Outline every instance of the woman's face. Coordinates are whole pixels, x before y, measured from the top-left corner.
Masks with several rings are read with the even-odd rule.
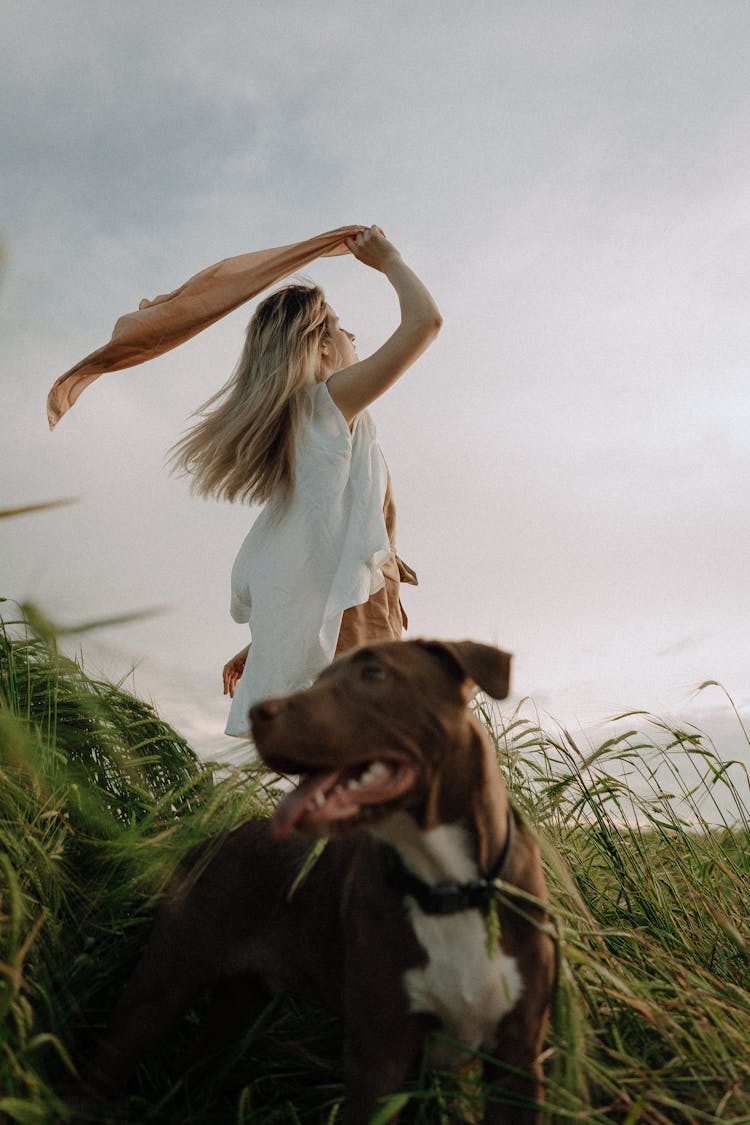
[[[354,342],[356,337],[347,330],[341,327],[338,316],[333,309],[329,309],[326,333],[321,343],[324,371],[322,377],[325,378],[334,371],[351,366],[359,361]]]

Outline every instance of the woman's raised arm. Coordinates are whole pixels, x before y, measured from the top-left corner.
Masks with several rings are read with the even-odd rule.
[[[437,336],[442,323],[441,315],[431,295],[417,276],[404,262],[399,252],[377,227],[371,227],[346,243],[358,261],[385,274],[397,293],[401,311],[401,323],[391,337],[370,357],[333,373],[327,383],[332,399],[350,425],[356,416],[389,388],[416,360]]]

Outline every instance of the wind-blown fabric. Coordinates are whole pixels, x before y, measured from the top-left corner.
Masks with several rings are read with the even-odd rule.
[[[249,735],[249,709],[256,701],[306,688],[334,658],[343,612],[366,601],[384,585],[383,568],[392,553],[383,510],[388,473],[371,416],[365,410],[355,418],[351,431],[323,382],[312,391],[312,416],[309,430],[297,440],[295,489],[288,501],[272,499],[262,510],[240,548],[232,572],[230,614],[236,622],[250,624],[252,646],[231,706],[225,733],[243,738]]]
[[[51,430],[75,402],[86,387],[104,373],[132,367],[159,356],[183,343],[271,285],[294,273],[319,257],[342,255],[349,252],[344,241],[365,229],[362,225],[351,225],[326,232],[304,241],[225,259],[201,271],[171,293],[140,302],[139,309],[118,318],[109,342],[84,358],[56,380],[47,398],[47,415]]]

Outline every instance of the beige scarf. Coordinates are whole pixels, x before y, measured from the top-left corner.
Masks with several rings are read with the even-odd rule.
[[[287,277],[319,257],[341,255],[349,252],[344,241],[366,228],[352,225],[326,232],[302,242],[246,254],[223,260],[201,271],[171,293],[151,300],[141,300],[138,310],[118,318],[109,342],[87,356],[56,380],[46,400],[50,430],[75,402],[86,387],[104,373],[132,367],[163,354],[194,336],[269,286]]]

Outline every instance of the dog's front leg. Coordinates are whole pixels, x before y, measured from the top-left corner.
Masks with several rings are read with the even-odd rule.
[[[380,1100],[403,1089],[408,1073],[420,1055],[427,1035],[437,1026],[434,1017],[422,1014],[388,1013],[385,1009],[386,1001],[381,998],[381,1007],[367,1015],[361,1008],[356,1012],[354,1020],[348,1017],[344,1049],[345,1089],[343,1125],[368,1125]],[[397,1116],[390,1119],[393,1123],[398,1120]]]
[[[543,1078],[539,1055],[541,1050],[545,1025],[542,1021],[532,1028],[516,1014],[515,1018],[501,1021],[499,1037],[500,1048],[496,1051],[497,1063],[485,1058],[483,1065],[483,1078],[487,1093],[483,1125],[542,1125],[542,1112],[538,1105],[543,1099]]]

